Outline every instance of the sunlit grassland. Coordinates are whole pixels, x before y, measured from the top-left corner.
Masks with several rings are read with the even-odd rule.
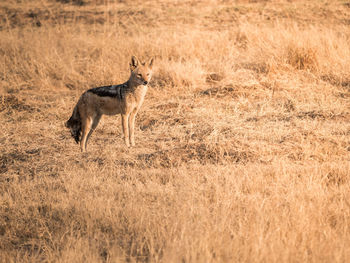
[[[0,82],[0,258],[2,262],[238,262],[345,262],[350,256],[349,174],[350,170],[350,59],[349,3],[345,1],[121,1],[10,1],[1,3]],[[64,125],[81,93],[88,88],[125,82],[129,75],[129,60],[133,54],[144,60],[155,56],[155,71],[147,96],[136,121],[136,148],[127,148],[123,143],[120,116],[104,117],[90,140],[87,153],[82,154]]]

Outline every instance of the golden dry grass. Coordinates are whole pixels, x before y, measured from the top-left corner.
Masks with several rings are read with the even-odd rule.
[[[350,3],[346,1],[165,1],[14,0],[0,3],[0,122],[0,262],[311,262],[346,262],[350,256]],[[89,87],[122,83],[128,76],[128,64],[132,54],[143,58],[156,57],[156,71],[144,104],[137,118],[136,147],[129,149],[124,146],[119,117],[104,117],[90,141],[87,153],[82,154],[64,126],[80,94]]]

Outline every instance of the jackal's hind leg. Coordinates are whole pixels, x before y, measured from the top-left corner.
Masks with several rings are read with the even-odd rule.
[[[98,125],[102,115],[98,115],[93,119],[92,123],[91,128],[87,136],[85,144],[85,151],[87,148],[87,144],[89,139],[91,135]]]
[[[82,121],[82,131],[80,144],[81,150],[83,152],[87,151],[86,150],[86,146],[87,138],[92,126],[92,119],[90,116]]]

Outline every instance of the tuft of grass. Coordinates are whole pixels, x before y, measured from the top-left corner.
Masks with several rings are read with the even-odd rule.
[[[289,46],[288,48],[287,46],[287,63],[289,64],[295,68],[301,70],[312,70],[316,71],[318,67],[317,55],[315,50],[311,48],[307,48],[303,47],[301,48],[293,46]]]

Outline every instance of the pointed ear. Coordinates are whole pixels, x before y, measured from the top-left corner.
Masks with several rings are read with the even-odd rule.
[[[154,59],[153,57],[150,59],[149,66],[151,69],[153,66]]]
[[[130,65],[130,69],[133,70],[137,67],[139,63],[138,59],[134,56],[132,56]]]

